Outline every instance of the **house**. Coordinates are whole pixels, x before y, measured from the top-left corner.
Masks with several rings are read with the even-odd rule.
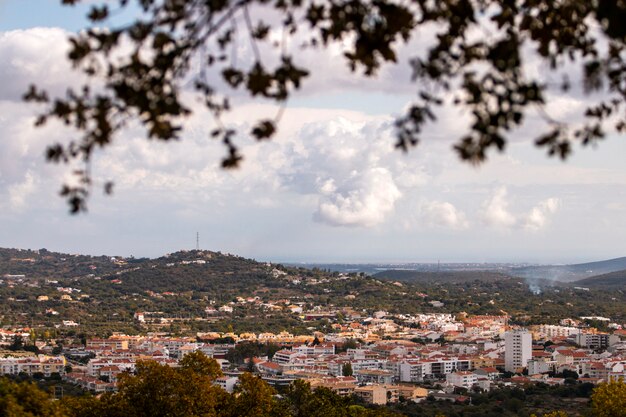
[[[302,354],[296,351],[287,350],[283,349],[278,351],[274,354],[273,361],[281,365],[294,362],[297,356],[301,355]]]
[[[271,374],[276,375],[282,373],[283,368],[278,363],[266,361],[267,362],[263,362],[256,364],[256,368],[257,368],[259,372],[266,374]]]
[[[327,388],[331,390],[335,393],[341,396],[348,396],[353,394],[356,387],[357,380],[353,377],[325,377],[321,378],[315,378],[310,380],[311,389],[314,389],[318,387],[323,387]]]
[[[424,366],[422,362],[418,360],[405,360],[400,363],[399,368],[399,380],[402,382],[422,382],[424,378],[425,374]]]
[[[354,372],[354,374],[359,382],[365,384],[369,383],[380,384],[391,384],[393,381],[395,376],[392,372],[379,369],[361,369]]]
[[[604,363],[600,362],[590,362],[582,364],[582,374],[591,378],[596,378],[605,380],[608,380],[609,374],[609,370]]]
[[[325,344],[320,344],[312,346],[305,345],[295,346],[292,350],[304,355],[310,356],[327,355],[333,355],[335,352],[335,345],[330,343],[323,343]]]
[[[354,390],[354,394],[360,398],[365,402],[370,404],[383,405],[387,404],[387,389],[379,385],[367,385],[369,386],[356,387]]]
[[[193,343],[189,343],[182,346],[178,349],[178,359],[180,359],[184,358],[187,354],[195,352],[198,348],[197,344]]]
[[[420,387],[413,386],[407,385],[385,385],[385,387],[389,393],[393,394],[388,396],[389,402],[394,402],[402,398],[409,400],[413,400],[420,399],[424,398],[428,396],[428,390],[424,388]]]
[[[453,372],[446,375],[446,382],[450,385],[457,387],[469,389],[477,382],[477,374],[467,371],[460,371],[458,372]]]
[[[102,339],[95,338],[86,340],[86,349],[88,350],[96,348],[104,348],[112,350],[128,350],[129,346],[128,344],[128,340],[124,339],[111,338],[107,339]]]
[[[237,377],[231,376],[221,376],[223,377],[219,377],[214,381],[215,385],[219,386],[226,391],[230,393],[234,391],[235,386],[237,385],[239,381]]]
[[[490,380],[494,380],[500,377],[501,373],[494,367],[485,367],[474,370],[474,373],[478,378],[483,377],[485,377]]]
[[[534,358],[529,360],[527,364],[528,372],[529,375],[536,374],[544,374],[549,372],[554,371],[557,365],[556,361],[545,358]],[[563,365],[566,366],[571,366],[569,365]]]
[[[116,383],[117,381],[117,377],[122,371],[119,367],[114,365],[109,365],[111,366],[105,366],[101,368],[99,368],[98,373],[100,377],[105,377],[109,383]]]

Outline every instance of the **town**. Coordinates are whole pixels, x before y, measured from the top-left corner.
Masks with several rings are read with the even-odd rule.
[[[40,354],[21,352],[18,356],[5,349],[0,360],[0,372],[5,375],[26,375],[37,378],[57,377],[84,390],[96,393],[116,390],[116,382],[122,372],[134,372],[136,362],[149,360],[175,367],[189,353],[199,351],[218,362],[224,374],[215,383],[231,393],[243,372],[256,373],[271,386],[284,387],[298,379],[306,380],[313,387],[326,387],[340,395],[355,395],[367,403],[384,404],[405,401],[421,402],[429,397],[439,400],[466,402],[468,392],[485,392],[505,387],[521,387],[537,383],[556,385],[587,383],[594,385],[626,378],[626,329],[606,318],[595,318],[606,322],[613,331],[605,333],[581,325],[581,320],[568,319],[557,325],[535,325],[525,329],[509,325],[507,316],[463,315],[445,314],[394,315],[384,311],[377,311],[368,316],[350,315],[341,323],[333,323],[330,333],[315,332],[309,335],[293,335],[286,331],[278,333],[199,333],[194,337],[173,337],[161,332],[133,336],[118,334],[105,338],[88,338],[84,344],[68,340],[68,344],[34,342]],[[6,349],[18,339],[28,340],[31,335],[28,329],[0,331],[0,339]],[[245,357],[232,354],[238,351],[246,352],[245,346],[254,346],[271,354]],[[137,312],[135,320],[144,321],[146,316]]]
[[[575,417],[585,408],[595,387],[626,379],[626,322],[623,291],[595,285],[592,279],[584,284],[532,282],[496,271],[476,271],[474,265],[445,272],[414,272],[408,279],[396,270],[371,276],[361,272],[342,272],[261,262],[212,251],[180,251],[154,259],[68,255],[41,250],[35,251],[1,249],[0,295],[5,301],[0,307],[0,373],[14,381],[33,381],[56,398],[115,393],[126,378],[137,377],[147,362],[178,371],[189,354],[201,354],[215,361],[222,373],[210,383],[235,396],[249,374],[256,375],[280,395],[303,381],[313,390],[331,392],[347,401],[406,415],[439,415],[447,407],[472,407],[479,402],[497,413],[501,404],[514,416],[519,411],[521,398],[528,394],[532,399],[524,415],[564,410]]]

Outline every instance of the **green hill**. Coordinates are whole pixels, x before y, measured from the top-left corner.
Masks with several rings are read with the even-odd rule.
[[[32,279],[47,278],[52,279],[62,277],[80,277],[92,274],[109,274],[121,270],[128,261],[121,257],[80,255],[52,252],[46,249],[32,250],[0,248],[0,278],[6,275],[24,275],[26,279]]]
[[[622,270],[620,271],[613,272],[606,274],[598,275],[573,282],[572,284],[577,286],[588,287],[606,287],[626,289],[626,270]]]
[[[166,331],[193,334],[198,331],[224,331],[231,327],[239,331],[289,331],[307,333],[313,329],[328,330],[327,320],[305,320],[303,314],[291,310],[298,307],[304,312],[330,314],[337,318],[360,316],[383,310],[392,313],[410,314],[434,312],[480,314],[511,314],[513,322],[524,325],[557,321],[561,318],[594,314],[624,320],[625,293],[602,287],[584,291],[565,286],[555,287],[539,281],[533,282],[542,289],[533,294],[528,282],[494,271],[447,271],[437,272],[394,270],[382,272],[373,277],[355,273],[343,273],[266,263],[214,251],[182,251],[152,259],[140,259],[102,256],[68,255],[43,250],[35,251],[0,249],[0,320],[6,325],[19,325],[70,332],[106,335],[113,331],[135,332]],[[134,319],[135,312],[145,312],[165,321],[143,326]],[[64,327],[63,320],[71,320],[81,325],[77,328]],[[232,308],[233,312],[215,311],[226,304]]]

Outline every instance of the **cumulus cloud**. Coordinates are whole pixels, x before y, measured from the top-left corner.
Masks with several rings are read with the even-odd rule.
[[[259,215],[264,209],[275,225],[282,224],[282,216],[304,223],[311,221],[339,227],[334,230],[322,229],[324,237],[346,233],[340,227],[369,228],[384,224],[390,231],[386,238],[396,241],[399,221],[432,226],[429,237],[436,236],[438,229],[465,230],[480,222],[496,228],[531,232],[546,228],[561,202],[555,198],[540,200],[554,194],[554,189],[537,198],[537,185],[561,184],[624,182],[622,164],[610,170],[563,165],[556,177],[552,166],[532,166],[524,154],[515,166],[507,159],[495,157],[480,170],[461,165],[449,148],[449,141],[459,136],[466,120],[454,112],[446,112],[436,133],[426,135],[418,148],[404,155],[393,149],[394,139],[393,118],[328,108],[288,108],[274,140],[260,144],[242,137],[236,139],[245,158],[241,169],[223,172],[218,165],[225,151],[219,142],[210,140],[211,120],[200,107],[187,121],[182,141],[167,144],[145,140],[145,133],[136,126],[131,126],[117,137],[114,144],[93,159],[92,172],[97,181],[114,180],[116,193],[100,206],[90,205],[93,217],[110,205],[128,215],[149,219],[166,219],[174,213],[190,213],[188,219],[227,219],[228,213],[242,213],[236,222],[218,224],[225,229],[237,228],[243,217],[260,229],[269,225]],[[0,203],[9,216],[31,218],[34,206],[58,214],[63,212],[63,201],[54,195],[70,167],[57,167],[43,162],[44,146],[57,141],[62,142],[72,135],[52,123],[44,129],[33,129],[33,109],[18,100],[31,80],[41,80],[42,86],[62,94],[68,79],[65,60],[67,32],[56,29],[34,29],[2,34],[0,40],[0,79],[4,86],[0,95]],[[225,124],[246,132],[251,120],[275,115],[276,107],[260,103],[243,102],[225,117]],[[338,58],[310,84],[322,92],[327,84],[333,89],[363,89],[352,75],[333,74],[334,68],[345,64]],[[493,184],[493,178],[505,178],[512,196],[503,185],[487,195],[476,193],[477,187]],[[367,88],[369,92],[403,78],[391,75],[388,68],[381,71],[382,80]],[[528,186],[521,196],[512,191]],[[519,209],[517,202],[523,198],[527,203]],[[475,212],[485,198],[480,214]]]
[[[506,187],[502,186],[497,188],[491,197],[483,203],[483,211],[482,213],[484,222],[488,225],[498,228],[510,228],[516,224],[516,218],[509,210],[509,204],[507,200],[507,191]]]
[[[501,186],[496,189],[491,196],[483,203],[482,219],[488,225],[500,229],[510,229],[517,228],[532,232],[536,232],[545,228],[549,223],[550,217],[557,211],[561,204],[558,198],[552,197],[541,201],[535,205],[526,213],[518,211],[515,213],[509,209],[508,192],[506,186]]]
[[[465,229],[469,227],[469,223],[464,212],[460,210],[451,203],[443,201],[430,201],[421,205],[419,209],[422,218],[428,226],[442,227],[457,230]]]
[[[32,172],[28,171],[25,175],[24,181],[20,183],[13,184],[8,187],[9,204],[11,209],[16,210],[23,209],[26,205],[28,197],[35,191],[36,187],[35,181],[35,177]]]
[[[58,28],[33,28],[31,29],[0,32],[0,54],[3,58],[0,62],[0,74],[2,85],[0,92],[0,100],[9,100],[20,101],[30,84],[36,83],[40,88],[44,88],[53,94],[63,94],[68,86],[68,75],[72,74],[71,81],[78,83],[82,78],[79,73],[73,73],[66,55],[69,49],[68,32]]]
[[[259,144],[241,137],[237,139],[245,157],[242,169],[231,172],[223,172],[218,166],[224,150],[218,142],[207,139],[211,126],[205,111],[199,108],[186,123],[184,140],[168,144],[146,141],[140,128],[132,126],[120,135],[112,146],[94,158],[92,172],[97,181],[115,180],[117,197],[122,193],[155,192],[153,197],[175,195],[180,204],[196,202],[218,206],[236,202],[260,207],[275,207],[277,201],[304,208],[315,221],[334,226],[371,227],[402,217],[410,217],[422,190],[442,185],[442,175],[455,175],[454,184],[459,180],[458,162],[444,144],[425,143],[407,155],[403,155],[393,148],[394,138],[393,118],[332,109],[288,109],[275,139],[269,143]],[[4,89],[0,102],[0,197],[12,207],[21,208],[37,203],[38,190],[57,190],[69,168],[52,166],[43,162],[44,146],[56,141],[64,142],[70,133],[53,124],[42,130],[32,128],[34,109],[16,101],[33,78],[53,92],[66,84],[69,69],[65,59],[68,32],[58,29],[33,29],[3,33],[0,37],[0,54],[9,57],[0,63],[0,81],[14,90]],[[507,209],[506,188],[501,188],[485,205],[485,222],[498,227],[527,226],[530,230],[551,214],[550,209],[541,207],[520,221]],[[422,206],[419,220],[438,227],[460,230],[468,228],[467,207],[460,207],[436,198]],[[243,103],[227,116],[226,122],[242,131],[249,129],[248,121],[273,115],[276,107],[268,105]],[[447,132],[459,128],[455,123],[447,123],[436,138],[452,136]]]
[[[398,201],[405,191],[414,190],[425,182],[422,177],[426,175],[408,164],[393,148],[393,131],[390,122],[384,118],[352,120],[342,117],[335,117],[328,120],[303,125],[285,144],[285,164],[277,172],[286,188],[297,193],[316,196],[318,201],[313,220],[334,226],[371,227],[382,223],[393,215]]]
[[[560,205],[560,200],[556,198],[549,198],[542,201],[537,205],[531,209],[525,219],[524,228],[529,231],[538,231],[542,229],[548,224],[549,218],[552,215],[557,211]]]
[[[388,214],[393,210],[395,202],[402,195],[395,184],[389,171],[383,168],[373,168],[365,172],[354,171],[350,179],[344,182],[340,188],[335,187],[332,180],[324,182],[320,189],[322,196],[318,208],[314,215],[315,220],[335,226],[359,226],[370,227],[382,223]]]

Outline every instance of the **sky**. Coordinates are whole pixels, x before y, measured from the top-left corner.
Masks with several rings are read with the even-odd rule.
[[[59,0],[0,0],[0,237],[0,246],[80,253],[154,257],[182,249],[194,249],[198,232],[201,248],[270,261],[291,262],[509,262],[567,263],[607,259],[626,255],[623,244],[626,233],[626,144],[623,137],[612,135],[593,149],[576,147],[574,156],[566,162],[549,158],[533,146],[533,137],[545,127],[535,115],[513,134],[505,154],[490,153],[488,162],[477,167],[460,162],[451,148],[466,129],[468,116],[458,109],[443,108],[438,121],[426,131],[422,143],[406,155],[394,149],[394,120],[416,95],[408,60],[423,49],[428,32],[399,49],[398,65],[385,65],[374,80],[348,71],[338,46],[314,53],[296,51],[297,39],[289,41],[297,63],[315,69],[312,76],[288,103],[275,140],[260,144],[244,137],[237,138],[245,158],[241,168],[230,172],[218,168],[225,149],[208,137],[215,123],[187,90],[185,96],[195,113],[186,120],[182,141],[165,144],[148,141],[139,126],[131,126],[117,137],[112,147],[96,155],[91,171],[98,185],[112,179],[116,185],[112,196],[105,196],[95,187],[86,214],[70,215],[58,191],[72,167],[47,164],[43,156],[47,144],[69,140],[76,133],[54,123],[42,128],[32,127],[38,108],[22,102],[20,97],[33,82],[57,95],[84,79],[66,63],[67,37],[86,26],[85,7],[62,7]],[[235,95],[235,110],[225,118],[228,124],[244,131],[259,117],[276,113],[276,105]],[[573,120],[583,111],[587,97],[555,95],[547,110],[561,120]],[[252,53],[244,43],[236,51],[244,61]],[[542,63],[531,63],[527,71],[543,71]],[[109,24],[122,22],[124,14]]]

